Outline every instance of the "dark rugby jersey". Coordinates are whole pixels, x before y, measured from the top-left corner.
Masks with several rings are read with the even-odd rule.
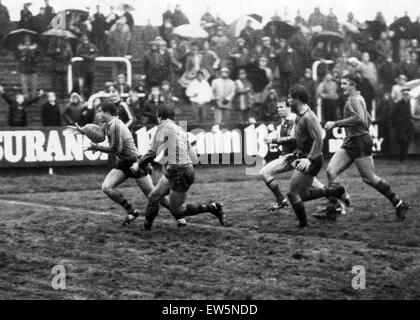
[[[336,122],[336,126],[339,127],[345,128],[346,134],[345,140],[369,134],[369,128],[371,124],[371,117],[368,111],[367,111],[365,99],[358,92],[357,94],[350,96],[347,101],[344,108],[344,119]]]
[[[306,109],[299,114],[296,119],[295,124],[295,136],[296,144],[297,148],[295,152],[297,153],[299,157],[305,157],[314,160],[321,156],[322,156],[323,143],[322,134],[322,129],[320,123],[318,119],[312,110],[306,105]]]

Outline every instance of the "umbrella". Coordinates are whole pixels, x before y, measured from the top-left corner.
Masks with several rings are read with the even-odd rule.
[[[410,91],[410,96],[411,96],[415,98],[417,98],[420,94],[420,85],[415,87]]]
[[[252,21],[251,22],[251,27],[255,30],[259,30],[263,29],[263,27],[262,23],[257,20],[253,17],[255,15],[244,15],[246,16],[242,16],[233,22],[229,27],[233,32],[235,37],[238,37],[243,29],[245,28],[248,20]]]
[[[129,11],[135,11],[135,9],[132,5],[125,3],[118,5],[116,9],[119,10],[123,11],[125,6],[127,8],[128,8]]]
[[[185,24],[174,28],[172,33],[181,37],[185,38],[200,39],[206,38],[210,35],[205,30],[198,26],[189,24]]]
[[[42,36],[60,37],[65,38],[77,38],[73,33],[67,30],[59,29],[50,29],[42,34]]]
[[[253,90],[258,93],[263,91],[265,89],[269,82],[269,80],[265,71],[254,64],[246,64],[248,65],[241,66],[233,70],[232,75],[233,80],[238,78],[238,73],[239,69],[243,69],[246,71],[248,80],[250,81],[253,87]]]
[[[27,29],[19,29],[11,32],[7,35],[6,36],[3,41],[3,44],[5,48],[12,51],[16,51],[17,48],[20,43],[23,43],[23,39],[26,35],[30,36],[31,40],[31,41],[39,43],[39,36],[37,32]]]
[[[326,42],[339,43],[344,41],[344,36],[341,34],[337,32],[329,31],[324,31],[316,35],[312,38],[312,40],[314,44],[320,42]]]
[[[416,88],[414,87],[420,86],[420,79],[414,79],[416,80],[412,80],[406,83],[404,86],[405,87],[409,88],[410,90]]]
[[[263,30],[264,30],[265,33],[269,33],[269,32],[273,26],[275,27],[276,31],[276,33],[280,39],[281,38],[288,39],[299,30],[297,27],[293,26],[281,21],[272,21],[267,23]]]

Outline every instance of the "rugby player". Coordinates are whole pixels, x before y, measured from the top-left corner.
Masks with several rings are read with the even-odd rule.
[[[159,210],[159,203],[165,196],[169,195],[169,208],[172,215],[178,219],[182,219],[188,216],[194,216],[203,213],[210,213],[217,217],[221,225],[224,225],[225,216],[223,210],[223,205],[219,203],[213,203],[206,205],[199,205],[185,204],[187,193],[194,181],[195,177],[193,162],[197,162],[197,156],[195,147],[193,142],[190,142],[186,131],[174,123],[175,112],[173,108],[165,105],[158,108],[157,113],[157,117],[159,125],[150,149],[139,161],[133,165],[132,170],[135,173],[144,171],[148,164],[154,161],[157,156],[164,156],[160,161],[163,165],[164,173],[150,195],[144,225],[144,229],[150,231]]]
[[[346,133],[346,137],[342,146],[334,155],[329,164],[327,170],[327,174],[330,186],[334,185],[336,178],[354,163],[355,163],[360,175],[365,183],[373,187],[390,201],[396,210],[397,220],[404,221],[410,208],[409,204],[405,202],[393,192],[390,185],[384,180],[376,175],[374,167],[374,162],[372,154],[373,142],[369,132],[369,128],[371,124],[371,118],[366,108],[366,103],[360,92],[360,83],[356,75],[350,74],[343,77],[341,84],[341,88],[347,100],[344,110],[344,119],[339,121],[326,123],[324,128],[328,131],[334,128],[345,128]]]
[[[271,213],[282,209],[288,206],[288,201],[283,195],[280,189],[280,183],[274,176],[291,170],[292,169],[284,161],[284,156],[292,153],[296,148],[296,143],[293,132],[296,118],[296,114],[292,113],[289,106],[284,103],[278,104],[278,112],[281,120],[280,123],[280,129],[276,138],[267,137],[264,141],[269,144],[275,143],[279,145],[282,155],[277,159],[269,163],[261,170],[260,175],[267,186],[273,193],[277,200],[275,204],[268,209]],[[314,177],[313,188],[323,188],[326,186]],[[341,208],[342,212],[345,208]]]
[[[105,100],[97,106],[97,115],[98,119],[102,124],[101,128],[108,138],[109,143],[109,147],[99,145],[92,143],[86,150],[103,152],[104,153],[116,155],[116,164],[106,177],[102,185],[102,191],[112,200],[126,210],[127,217],[122,226],[127,226],[141,215],[138,210],[134,209],[131,203],[127,201],[121,192],[117,190],[117,187],[130,178],[134,178],[138,186],[144,194],[148,197],[154,187],[149,168],[134,174],[130,169],[133,164],[139,160],[140,154],[134,142],[133,136],[128,128],[117,116],[117,109],[115,103],[109,100]],[[76,124],[76,126],[68,126],[74,132],[84,134],[83,128]],[[164,207],[169,208],[169,201],[166,197],[159,200]],[[178,226],[185,226],[186,223],[185,219],[178,219]]]
[[[296,148],[294,152],[284,157],[281,164],[285,170],[294,170],[287,194],[289,200],[299,221],[299,227],[304,228],[308,226],[306,212],[304,202],[325,197],[330,197],[343,198],[346,193],[344,187],[336,185],[326,188],[313,187],[314,180],[322,168],[323,162],[323,157],[322,152],[323,146],[322,129],[319,120],[308,105],[309,96],[304,86],[298,85],[294,85],[289,92],[288,103],[291,107],[291,111],[297,115],[295,122],[294,136],[296,143]]]

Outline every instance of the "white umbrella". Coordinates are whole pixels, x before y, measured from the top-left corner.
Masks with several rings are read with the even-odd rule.
[[[175,28],[172,33],[181,37],[186,38],[201,39],[206,38],[210,35],[206,31],[199,26],[195,25],[187,24],[183,25],[182,25]]]
[[[235,37],[238,37],[243,29],[246,27],[248,19],[249,20],[251,21],[251,27],[255,30],[262,30],[264,25],[252,17],[250,16],[244,15],[246,16],[242,16],[233,22],[230,26],[230,28],[233,28],[234,33]]]
[[[417,85],[419,86],[413,88],[410,92],[410,95],[415,98],[419,96],[420,94],[420,85]]]
[[[420,85],[420,79],[414,79],[416,80],[412,80],[408,82],[403,86],[406,87],[410,89],[414,89],[416,87]]]

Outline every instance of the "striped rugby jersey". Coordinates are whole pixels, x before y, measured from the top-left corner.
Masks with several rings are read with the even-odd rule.
[[[121,160],[137,160],[140,154],[134,142],[132,134],[128,128],[121,120],[114,116],[108,123],[103,123],[102,128],[107,136],[109,143],[109,147],[114,150],[117,157]]]
[[[304,110],[298,115],[295,121],[294,133],[297,147],[295,153],[297,153],[299,157],[305,157],[309,159],[314,160],[321,156],[322,156],[323,144],[322,133],[322,129],[319,120],[312,110],[306,105]]]

